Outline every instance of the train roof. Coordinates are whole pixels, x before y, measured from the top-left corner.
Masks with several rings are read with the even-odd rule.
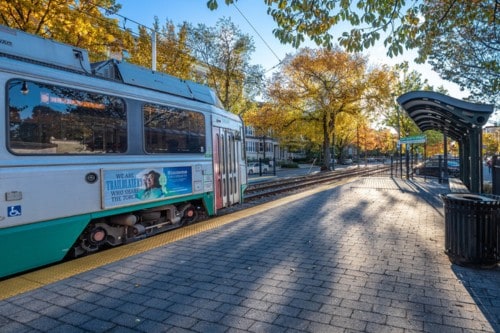
[[[90,73],[91,67],[88,58],[88,54],[86,50],[61,43],[0,25],[0,55],[28,62],[43,64],[47,66],[57,67],[82,73]]]
[[[222,105],[211,88],[204,85],[172,76],[128,63],[115,60],[110,60],[91,64],[86,50],[16,30],[0,25],[0,56],[13,58],[23,61],[61,69],[120,82],[130,85],[145,88],[170,94],[194,100],[221,108]]]
[[[121,62],[113,59],[107,61],[91,64],[92,70],[95,75],[109,79],[116,80],[130,85],[142,87],[186,98],[195,100],[222,108],[222,105],[211,88],[188,80],[183,80],[173,76],[125,62]]]

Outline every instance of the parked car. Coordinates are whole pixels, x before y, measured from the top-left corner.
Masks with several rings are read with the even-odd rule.
[[[345,159],[344,158],[341,162],[341,164],[345,165],[349,165],[353,164],[353,160],[349,158]]]
[[[419,164],[413,168],[413,172],[415,175],[430,176],[439,177],[439,159],[429,159]],[[458,160],[448,160],[448,175],[451,177],[458,177],[460,172],[460,168]],[[441,163],[444,164],[444,160],[441,160]]]
[[[249,163],[247,167],[247,170],[248,174],[258,174],[260,171],[260,164],[257,162],[253,162],[255,163]],[[262,173],[267,173],[269,169],[269,166],[266,164],[262,164]]]

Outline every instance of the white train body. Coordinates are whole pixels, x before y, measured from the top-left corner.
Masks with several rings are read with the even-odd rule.
[[[0,97],[4,115],[0,119],[0,251],[1,261],[0,278],[60,260],[69,255],[78,255],[95,251],[104,246],[114,246],[191,222],[202,216],[215,215],[219,209],[241,202],[246,182],[245,159],[243,149],[243,125],[239,117],[223,110],[211,90],[204,86],[117,61],[89,64],[86,51],[0,26]]]

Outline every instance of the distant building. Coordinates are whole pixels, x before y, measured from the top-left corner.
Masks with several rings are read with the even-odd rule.
[[[246,152],[248,161],[257,161],[260,159],[267,160],[271,161],[276,160],[276,162],[282,160],[281,156],[281,152],[278,141],[273,138],[269,135],[256,135],[254,128],[251,126],[246,126],[245,130]]]

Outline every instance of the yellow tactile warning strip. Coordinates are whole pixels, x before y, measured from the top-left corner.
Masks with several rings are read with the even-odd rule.
[[[351,178],[317,187],[312,189],[266,203],[247,209],[222,216],[213,218],[206,221],[164,233],[136,242],[114,248],[88,256],[59,264],[11,278],[0,282],[0,300],[2,300],[43,286],[105,265],[122,259],[148,251],[156,248],[191,236],[206,231],[220,227],[246,217],[260,213],[266,210],[278,207],[290,202],[351,182],[355,178]]]

